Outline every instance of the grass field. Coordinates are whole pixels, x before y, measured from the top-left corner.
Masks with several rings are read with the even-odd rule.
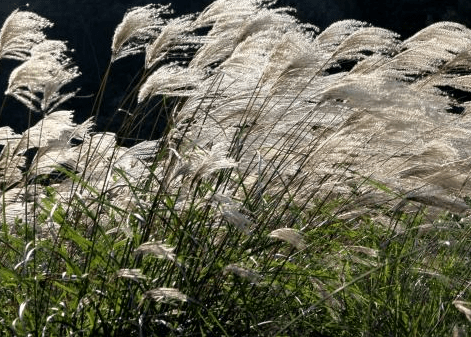
[[[269,1],[241,0],[217,0],[200,14],[173,18],[170,7],[149,5],[128,10],[113,37],[109,67],[103,77],[91,115],[97,116],[115,61],[144,52],[146,62],[116,113],[127,113],[121,135],[139,128],[147,114],[166,113],[167,126],[160,139],[142,141],[128,148],[118,144],[114,133],[94,130],[94,116],[79,125],[73,121],[74,111],[60,110],[60,106],[79,92],[70,88],[79,74],[65,42],[48,40],[44,32],[52,23],[31,12],[15,11],[5,20],[0,33],[0,59],[18,60],[18,67],[11,73],[2,108],[13,98],[25,104],[25,116],[42,116],[41,120],[19,135],[8,127],[0,127],[1,224],[0,239],[0,334],[16,336],[467,336],[471,319],[470,267],[471,221],[470,215],[471,121],[465,94],[471,87],[471,31],[462,25],[447,22],[434,24],[403,41],[396,33],[353,20],[337,22],[320,33],[314,26],[299,23],[289,8],[274,8]]]

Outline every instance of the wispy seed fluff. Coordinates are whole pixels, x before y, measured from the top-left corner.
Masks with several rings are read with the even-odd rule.
[[[144,295],[144,298],[148,298],[152,299],[156,301],[176,300],[184,302],[188,300],[188,298],[185,294],[181,293],[178,289],[174,288],[158,288],[147,291]]]
[[[194,28],[193,21],[194,15],[186,15],[169,21],[162,29],[159,35],[151,44],[147,46],[146,51],[145,67],[148,69],[150,68],[160,61],[170,58],[171,54],[178,51],[184,51],[194,44],[199,44],[204,41],[204,37],[192,35],[189,34]]]
[[[175,255],[173,252],[175,248],[161,242],[148,242],[139,246],[135,251],[135,253],[153,254],[154,255],[159,258],[165,259],[173,261],[175,260]]]
[[[34,13],[26,11],[20,11],[17,9],[6,19],[0,31],[0,59],[12,59],[22,61],[29,59],[31,48],[40,43],[45,39],[43,29],[54,26],[51,22]]]
[[[67,47],[64,41],[46,40],[31,49],[31,57],[25,62],[13,70],[10,76],[7,89],[6,94],[14,97],[33,111],[47,113],[52,111],[61,104],[75,95],[76,91],[69,93],[60,93],[61,88],[69,83],[80,75],[78,67],[74,66],[72,60],[65,55]]]
[[[250,228],[253,223],[248,217],[239,210],[243,207],[241,203],[234,200],[231,196],[222,194],[216,194],[213,196],[213,200],[218,203],[219,208],[224,219],[241,231],[247,235],[251,235],[251,230]]]
[[[147,98],[157,95],[164,95],[181,97],[192,96],[199,93],[201,84],[205,77],[204,72],[198,69],[190,68],[184,68],[180,66],[170,64],[166,66],[162,66],[149,76],[145,83],[141,87],[139,91],[138,99],[139,103],[143,101]]]
[[[146,46],[152,39],[156,37],[166,22],[161,16],[171,14],[173,11],[169,9],[170,5],[157,5],[150,4],[143,7],[135,7],[129,10],[125,15],[122,21],[117,27],[114,34],[112,44],[112,53],[111,62],[127,56],[139,53],[144,51]]]
[[[228,151],[224,143],[216,143],[209,150],[198,147],[195,147],[194,151],[190,152],[189,156],[183,159],[181,164],[175,176],[183,175],[191,180],[195,180],[207,177],[216,172],[222,169],[237,167],[238,163],[233,159],[229,157]]]
[[[230,273],[234,274],[249,281],[253,283],[258,283],[262,277],[261,276],[260,274],[252,270],[245,268],[243,268],[234,264],[229,264],[231,265],[227,265],[224,269],[224,274]]]
[[[290,228],[281,228],[273,231],[268,235],[269,237],[278,239],[286,242],[297,248],[299,250],[306,248],[306,245],[302,236],[297,230]]]
[[[120,278],[126,278],[136,280],[142,279],[146,279],[146,278],[142,273],[140,269],[121,269],[115,274]]]

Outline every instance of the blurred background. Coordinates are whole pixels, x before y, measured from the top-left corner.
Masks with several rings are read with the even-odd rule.
[[[110,59],[110,46],[115,27],[120,23],[126,10],[134,6],[146,5],[150,1],[136,0],[125,1],[119,0],[31,0],[28,6],[26,1],[0,1],[0,25],[15,8],[32,11],[55,23],[54,27],[46,32],[50,39],[67,40],[70,48],[74,50],[72,56],[82,73],[81,77],[73,82],[71,89],[81,87],[77,98],[73,99],[61,107],[75,110],[76,121],[81,122],[89,116],[103,75]],[[406,0],[387,1],[367,0],[279,0],[278,5],[294,7],[297,11],[297,17],[302,22],[309,22],[323,29],[335,21],[346,19],[356,19],[368,22],[376,26],[391,29],[406,38],[432,23],[440,21],[452,21],[471,26],[471,1],[460,0],[452,1]],[[125,113],[115,114],[116,109],[123,98],[126,90],[143,65],[144,56],[135,56],[120,60],[113,65],[97,124],[99,130],[107,129],[116,133],[125,117]],[[0,126],[11,126],[18,132],[23,132],[32,123],[43,117],[38,114],[32,114],[32,119],[28,122],[28,110],[22,105],[9,97],[0,116]],[[171,2],[176,15],[201,11],[212,2],[208,0],[176,0]],[[0,65],[0,87],[6,89],[10,72],[19,64],[15,61],[1,60]],[[133,136],[139,138],[147,138],[152,129],[150,125],[156,122],[151,119],[145,123],[150,127]],[[153,139],[162,130],[158,130],[154,130]],[[3,102],[3,90],[1,90],[0,98]]]

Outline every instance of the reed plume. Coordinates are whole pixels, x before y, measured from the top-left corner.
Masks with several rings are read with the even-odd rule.
[[[143,7],[136,7],[129,10],[125,15],[121,23],[116,28],[111,45],[112,55],[111,62],[127,56],[142,52],[144,51],[147,43],[158,34],[161,29],[165,26],[166,20],[160,17],[173,13],[168,4],[156,6],[151,4]]]
[[[0,59],[4,58],[25,61],[29,58],[31,48],[42,42],[45,38],[43,31],[46,28],[52,27],[53,25],[50,21],[34,13],[26,11],[21,11],[17,9],[6,19],[0,31]]]
[[[66,44],[62,41],[46,40],[31,48],[31,57],[11,72],[9,80],[8,87],[5,93],[14,97],[33,111],[38,112],[48,113],[52,111],[65,101],[75,96],[76,92],[66,93],[60,93],[61,88],[68,84],[80,75],[78,67],[74,66],[72,60],[65,55],[67,48]]]
[[[267,186],[278,187],[289,184],[298,197],[310,195],[315,190],[328,193],[330,184],[322,179],[322,186],[317,185],[314,178],[329,174],[333,180],[369,177],[384,182],[400,193],[420,188],[424,184],[439,184],[443,193],[459,197],[471,192],[468,180],[469,165],[467,113],[451,114],[451,109],[467,111],[467,103],[458,101],[441,89],[448,85],[464,91],[468,75],[454,71],[455,67],[463,70],[467,61],[466,54],[471,34],[463,25],[445,22],[432,25],[403,42],[396,33],[352,20],[335,23],[317,36],[312,33],[316,29],[298,24],[284,10],[270,11],[255,5],[239,8],[231,18],[224,15],[225,2],[217,1],[194,20],[196,25],[209,25],[208,41],[200,47],[187,67],[166,75],[163,68],[156,71],[141,88],[140,99],[160,94],[188,97],[182,107],[174,112],[176,138],[182,135],[177,131],[187,128],[189,141],[203,147],[217,140],[239,161],[239,170],[254,175],[261,174]],[[433,173],[417,175],[410,169],[435,165]],[[337,165],[348,165],[348,172],[331,168]],[[449,165],[453,165],[455,173],[450,175]],[[169,82],[182,81],[172,87]],[[181,80],[173,74],[184,74]],[[335,189],[342,191],[338,181]],[[445,170],[439,171],[437,163]],[[445,209],[449,203],[441,203]]]

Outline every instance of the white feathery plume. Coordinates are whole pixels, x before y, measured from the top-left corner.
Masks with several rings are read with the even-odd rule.
[[[147,46],[146,51],[145,67],[148,69],[155,65],[158,62],[164,59],[167,59],[171,57],[171,53],[179,51],[183,52],[187,51],[190,47],[198,45],[204,42],[204,38],[189,34],[194,29],[193,22],[194,15],[187,15],[175,19],[169,20],[167,24],[162,29],[158,36],[151,44]]]
[[[229,157],[228,152],[225,148],[223,143],[215,143],[209,151],[202,148],[196,150],[191,154],[189,170],[192,177],[197,179],[206,177],[213,173],[218,171],[222,169],[231,168],[237,167],[237,162],[233,159]]]
[[[376,249],[371,248],[362,246],[347,246],[344,248],[346,248],[350,251],[352,251],[365,254],[366,255],[372,257],[377,257],[378,255],[378,250]]]
[[[389,30],[375,27],[362,27],[351,34],[342,41],[335,50],[334,54],[336,59],[356,59],[358,60],[367,58],[369,53],[383,54],[390,55],[396,53],[400,42],[399,35]]]
[[[299,80],[295,77],[305,77],[304,71],[309,71],[312,77],[326,62],[329,56],[320,56],[324,54],[317,50],[313,41],[312,37],[300,31],[288,31],[278,38],[272,48],[268,50],[269,59],[264,69],[262,80],[264,82],[273,83],[271,89],[273,94],[276,95],[277,91],[282,92],[286,92],[286,90],[293,90],[290,87],[292,81],[296,82]],[[295,87],[296,93],[300,93],[299,89]]]
[[[155,157],[161,149],[162,143],[161,139],[154,141],[144,141],[135,145],[128,149],[122,148],[117,149],[115,157],[117,158],[113,164],[114,169],[123,170],[126,174],[127,179],[131,182],[139,182],[145,174],[150,174],[149,170],[152,162]]]
[[[189,68],[185,68],[175,65],[169,65],[161,67],[151,74],[140,88],[138,97],[138,101],[141,102],[150,97],[157,95],[164,95],[181,97],[184,96],[192,96],[199,92],[200,85],[205,76],[203,72],[197,69]]]
[[[12,128],[7,126],[3,126],[5,127],[0,127],[0,145],[7,145],[11,140],[16,139],[20,137],[20,135],[16,134]]]
[[[150,4],[145,6],[132,8],[126,12],[122,21],[116,28],[114,34],[111,48],[112,52],[111,63],[119,59],[131,55],[143,52],[150,40],[156,37],[167,22],[160,16],[171,14],[173,11],[169,9],[170,5],[157,5]]]
[[[240,41],[250,34],[240,34],[253,14],[257,13],[258,1],[248,0],[237,1],[221,0],[217,0],[211,4],[199,15],[194,24],[195,27],[203,27],[212,26],[211,31],[207,34],[209,39],[206,44],[199,49],[190,63],[190,67],[202,68],[221,61],[228,57]]]
[[[355,20],[342,20],[336,22],[332,24],[323,31],[316,37],[316,41],[319,45],[321,50],[327,53],[333,54],[337,48],[345,39],[356,31],[362,28],[367,26],[367,23]]]
[[[73,117],[73,111],[63,110],[53,112],[46,116],[36,124],[23,132],[22,137],[17,146],[17,151],[23,151],[35,147],[45,147],[53,143],[58,144],[61,140],[64,147],[68,143],[70,135],[72,135],[75,130],[76,124],[72,121]]]
[[[206,27],[214,24],[217,22],[225,23],[231,21],[243,22],[244,19],[256,12],[262,1],[252,0],[242,0],[238,1],[226,0],[216,0],[211,3],[198,17],[195,23],[195,27]]]
[[[117,160],[118,163],[122,158],[131,157],[142,160],[152,160],[158,152],[162,147],[162,141],[160,138],[159,140],[143,141],[135,145],[128,149],[126,149],[122,156]]]
[[[40,43],[45,39],[43,29],[53,26],[51,22],[34,13],[26,11],[20,11],[17,9],[6,19],[0,31],[0,59],[5,58],[22,61],[26,61],[29,57],[31,48]]]
[[[33,177],[43,175],[47,175],[57,170],[57,166],[73,169],[77,168],[77,163],[79,159],[79,146],[71,146],[71,139],[84,140],[88,135],[89,130],[93,124],[90,119],[79,125],[75,125],[72,121],[72,111],[58,111],[44,117],[44,119],[23,134],[23,138],[16,148],[20,150],[27,146],[29,148],[34,147],[38,147],[38,151],[32,161],[29,169]]]
[[[458,23],[443,21],[445,22],[438,22],[430,25],[424,28],[403,42],[403,47],[410,49],[410,48],[421,47],[423,46],[423,42],[427,42],[431,41],[435,42],[439,42],[439,50],[445,50],[449,53],[457,54],[471,44],[471,30],[463,25]]]
[[[72,60],[63,53],[68,49],[63,41],[58,41],[46,40],[31,49],[31,58],[16,68],[10,75],[8,87],[5,93],[14,97],[24,104],[33,111],[47,113],[51,112],[60,104],[74,96],[76,92],[68,93],[64,94],[59,92],[60,89],[80,75],[78,67],[74,66]]]
[[[468,50],[471,45],[471,30],[460,24],[448,22],[440,22],[431,25],[423,29],[405,41],[399,46],[400,52],[389,61],[378,67],[376,71],[380,73],[385,79],[390,78],[408,82],[415,81],[416,77],[421,78],[440,71],[443,65],[457,58],[460,53]],[[418,84],[419,88],[423,87],[423,84]]]
[[[144,298],[149,298],[154,300],[158,302],[162,301],[175,300],[185,302],[189,299],[188,298],[185,294],[181,293],[178,289],[174,288],[157,288],[145,292],[144,294]]]
[[[251,79],[254,87],[264,71],[270,54],[266,52],[273,49],[273,48],[283,36],[284,25],[277,26],[275,19],[271,16],[261,17],[261,20],[265,19],[268,22],[257,22],[255,18],[252,22],[251,31],[243,32],[248,35],[236,45],[231,54],[218,68],[226,75],[230,76],[231,79],[237,79],[241,76],[251,76],[245,79],[248,85]],[[270,29],[266,29],[265,25],[272,26]],[[245,88],[249,89],[250,87]]]
[[[223,218],[233,225],[239,230],[245,234],[247,235],[251,235],[250,225],[252,225],[252,221],[251,221],[242,213],[236,209],[232,208],[223,208],[222,213]]]
[[[69,141],[73,137],[79,139],[84,134],[78,134],[84,132],[77,132],[77,126],[72,121],[72,111],[56,111],[46,116],[35,125],[26,130],[20,135],[7,136],[5,140],[5,146],[1,153],[0,165],[5,175],[3,179],[9,183],[22,181],[23,175],[19,168],[26,168],[26,159],[23,155],[26,150],[33,148],[39,148],[29,168],[34,175],[51,173],[58,165],[72,166],[77,161],[78,153],[71,149]]]
[[[224,194],[216,194],[213,196],[213,200],[218,203],[223,218],[242,232],[247,235],[251,235],[250,226],[252,225],[252,221],[248,219],[246,215],[241,212],[242,205],[238,202],[234,200],[232,196]]]
[[[197,52],[190,63],[190,67],[202,68],[220,62],[229,57],[237,46],[248,38],[259,34],[261,39],[268,40],[263,43],[269,42],[267,36],[271,36],[269,43],[275,43],[279,38],[279,34],[297,27],[297,21],[293,17],[286,14],[286,9],[270,10],[263,9],[255,10],[254,1],[248,1],[247,6],[241,6],[241,3],[231,3],[230,6],[235,6],[238,10],[227,17],[225,11],[222,18],[217,19],[208,35],[207,41]],[[266,49],[260,45],[260,49],[253,48],[252,50],[257,55],[263,54]],[[204,11],[195,22],[195,26],[207,19],[201,19],[206,16]],[[254,9],[250,12],[249,9],[251,5]],[[244,63],[250,66],[250,61]]]
[[[80,145],[81,149],[81,155],[80,160],[85,166],[88,160],[90,162],[95,161],[105,161],[109,160],[114,156],[114,152],[116,144],[116,134],[108,132],[102,133],[95,133],[89,137],[86,138],[84,142]]]
[[[300,232],[292,228],[281,228],[273,231],[268,235],[269,237],[278,239],[286,242],[290,244],[300,250],[306,248],[306,245],[304,241],[303,237],[300,233]]]
[[[166,259],[172,261],[176,260],[175,259],[175,255],[173,252],[175,248],[161,242],[146,242],[148,243],[141,244],[135,251],[135,253],[137,253],[152,254],[159,258]]]
[[[2,151],[1,155],[0,164],[0,176],[2,183],[8,186],[13,185],[22,180],[23,174],[21,168],[26,166],[26,158],[23,156],[17,156],[15,153],[15,149],[8,144]]]
[[[126,278],[136,280],[145,280],[146,278],[146,276],[142,274],[141,270],[139,269],[121,269],[117,271],[116,276],[120,278]]]
[[[448,100],[446,97],[420,92],[416,92],[406,85],[397,81],[386,80],[380,77],[373,75],[367,75],[361,76],[356,75],[343,77],[337,85],[332,85],[325,91],[320,94],[322,101],[331,100],[336,100],[345,104],[352,108],[366,109],[380,113],[389,107],[393,107],[414,110],[412,111],[420,110],[431,113],[440,109],[445,110],[448,106]]]

